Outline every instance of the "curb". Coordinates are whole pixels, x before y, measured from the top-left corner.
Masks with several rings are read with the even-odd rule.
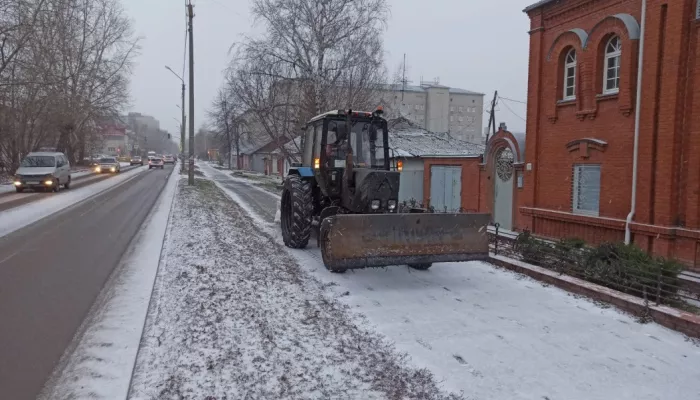
[[[636,315],[642,315],[648,311],[654,322],[692,337],[700,338],[700,316],[662,305],[654,305],[650,303],[646,307],[643,299],[573,277],[528,264],[523,262],[496,255],[491,253],[488,260],[493,264],[515,272],[523,274],[540,281],[545,282],[572,293],[578,294],[614,305],[618,308]]]

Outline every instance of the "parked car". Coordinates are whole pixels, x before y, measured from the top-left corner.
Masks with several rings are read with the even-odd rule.
[[[130,166],[137,165],[137,164],[143,166],[144,164],[143,160],[141,156],[132,156],[130,160]]]
[[[165,164],[174,164],[175,162],[175,158],[171,155],[164,155],[163,160]]]
[[[31,152],[21,161],[20,166],[16,171],[13,183],[17,192],[22,192],[26,189],[59,191],[62,184],[64,188],[69,189],[71,182],[71,171],[70,162],[64,154],[59,152]]]
[[[120,173],[120,164],[116,157],[104,157],[100,159],[98,164],[95,168],[95,172],[98,173],[110,172],[113,173]]]
[[[150,157],[149,160],[149,169],[153,168],[157,168],[164,169],[164,163],[162,158],[156,157]]]

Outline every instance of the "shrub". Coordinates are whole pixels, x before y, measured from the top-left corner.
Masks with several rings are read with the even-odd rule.
[[[585,279],[640,297],[645,297],[658,303],[673,304],[681,301],[677,293],[679,285],[678,275],[682,270],[682,265],[676,261],[652,256],[633,245],[628,245],[621,243],[604,243],[589,253],[585,261]]]
[[[652,256],[633,245],[626,245],[622,243],[606,243],[594,248],[586,247],[583,240],[576,238],[569,238],[551,243],[536,238],[526,231],[516,238],[514,249],[526,262],[559,272],[579,277],[591,282],[643,298],[660,303],[678,306],[683,302],[678,294],[679,282],[678,276],[684,267],[676,261]]]

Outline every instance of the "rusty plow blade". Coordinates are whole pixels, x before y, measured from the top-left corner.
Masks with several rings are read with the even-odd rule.
[[[481,260],[488,258],[489,251],[488,244],[487,226],[491,219],[490,214],[445,214],[425,213],[423,214],[386,214],[338,215],[324,219],[321,226],[320,243],[324,262],[330,270],[396,265]]]

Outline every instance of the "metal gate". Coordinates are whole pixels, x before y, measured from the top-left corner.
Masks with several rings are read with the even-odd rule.
[[[436,166],[431,166],[430,201],[430,205],[434,207],[436,211],[442,212],[447,211],[455,212],[460,210],[461,206],[461,167],[457,166]]]
[[[500,229],[512,230],[513,189],[514,175],[513,165],[514,157],[510,148],[503,148],[498,151],[495,156],[494,201],[494,222],[500,224]]]

